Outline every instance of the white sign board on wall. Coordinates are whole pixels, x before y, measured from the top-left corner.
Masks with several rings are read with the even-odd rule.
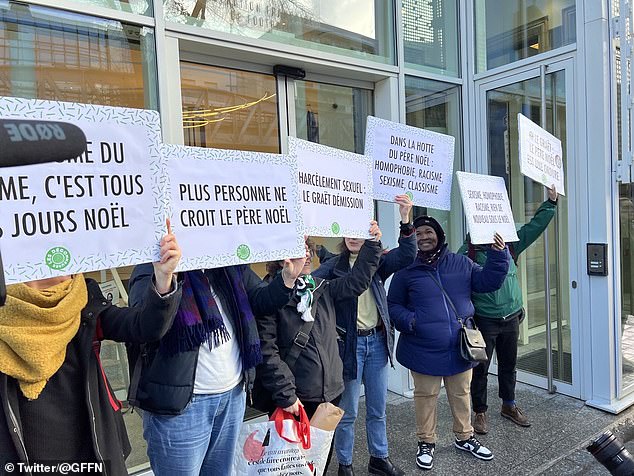
[[[520,113],[518,117],[520,170],[522,174],[548,187],[555,186],[558,194],[565,195],[564,182],[563,154],[561,141],[557,138],[530,120]]]
[[[163,192],[164,162],[160,152],[160,126],[158,113],[153,111],[16,98],[0,98],[0,118],[49,120],[73,123],[82,129],[87,139],[87,150],[79,157],[60,162],[0,169],[0,244],[7,284],[147,262],[158,259],[160,238],[165,232],[165,198]]]
[[[306,235],[310,236],[367,238],[371,221],[373,216],[372,181],[371,162],[364,156],[290,137],[289,142],[289,156],[298,163],[298,178],[301,197],[301,203]]]
[[[366,132],[365,153],[372,161],[374,189],[373,195],[376,200],[394,201],[396,195],[407,193],[413,201],[414,205],[444,210],[450,209],[455,141],[454,137],[374,117],[368,115]]]
[[[278,260],[305,256],[303,226],[297,180],[297,166],[295,162],[279,155],[253,152],[164,145],[163,152],[168,161],[170,203],[173,228],[182,250],[182,257],[178,270],[200,269]]]
[[[472,244],[484,244],[493,243],[495,232],[499,233],[506,242],[514,242],[519,240],[517,234],[511,207],[503,178],[494,176],[475,174],[458,171],[456,172]]]

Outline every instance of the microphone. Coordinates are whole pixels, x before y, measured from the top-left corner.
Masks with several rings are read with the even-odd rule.
[[[12,119],[0,119],[0,167],[10,167],[60,161],[78,157],[87,150],[87,141],[84,132],[77,126],[70,123],[53,121]]]

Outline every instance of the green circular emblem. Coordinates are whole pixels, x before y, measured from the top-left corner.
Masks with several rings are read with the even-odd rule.
[[[411,191],[407,191],[406,194],[409,198],[411,200],[413,200],[413,193]]]
[[[240,244],[237,249],[236,254],[239,259],[244,260],[248,259],[250,255],[250,249],[247,245],[243,244]]]
[[[334,234],[339,234],[341,230],[340,227],[340,226],[337,222],[333,222],[331,226],[331,229]]]
[[[54,270],[61,270],[68,266],[70,262],[71,257],[70,253],[66,248],[60,247],[55,247],[47,251],[45,258],[46,265],[50,268]]]

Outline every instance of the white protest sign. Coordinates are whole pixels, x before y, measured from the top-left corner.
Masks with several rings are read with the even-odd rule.
[[[297,179],[297,166],[295,162],[279,155],[253,152],[164,145],[163,152],[168,161],[172,224],[182,250],[182,257],[178,270],[199,269],[277,260],[305,256],[302,219]]]
[[[450,209],[455,139],[454,137],[374,117],[368,115],[366,132],[365,153],[372,161],[374,182],[373,197],[378,200],[393,201],[396,195],[405,193],[409,195],[415,205],[444,210]]]
[[[558,194],[565,195],[564,184],[564,174],[562,145],[560,140],[533,122],[520,113],[518,113],[520,170],[522,174],[548,187],[555,186]]]
[[[513,216],[504,181],[502,177],[475,174],[458,171],[456,172],[472,244],[484,244],[493,243],[493,237],[496,232],[500,234],[505,242],[514,242],[519,240],[516,230]]]
[[[365,238],[369,237],[368,233],[373,214],[371,162],[364,156],[290,137],[289,142],[289,155],[296,160],[299,168],[298,173],[302,210],[306,234],[311,236]]]
[[[14,98],[0,98],[0,118],[31,119],[68,122],[80,127],[86,135],[88,149],[81,156],[60,162],[0,169],[0,245],[7,284],[153,261],[159,257],[158,243],[165,232],[165,204],[162,183],[164,175],[164,162],[160,154],[160,126],[158,113],[154,111]]]

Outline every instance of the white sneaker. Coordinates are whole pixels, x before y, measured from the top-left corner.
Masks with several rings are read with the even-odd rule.
[[[472,435],[469,439],[461,441],[457,439],[455,441],[455,446],[459,449],[470,452],[474,457],[487,461],[493,459],[493,455],[491,451],[480,443],[476,438]]]
[[[416,461],[417,466],[425,470],[429,470],[433,468],[433,456],[435,448],[435,444],[433,443],[418,442],[418,447]]]

